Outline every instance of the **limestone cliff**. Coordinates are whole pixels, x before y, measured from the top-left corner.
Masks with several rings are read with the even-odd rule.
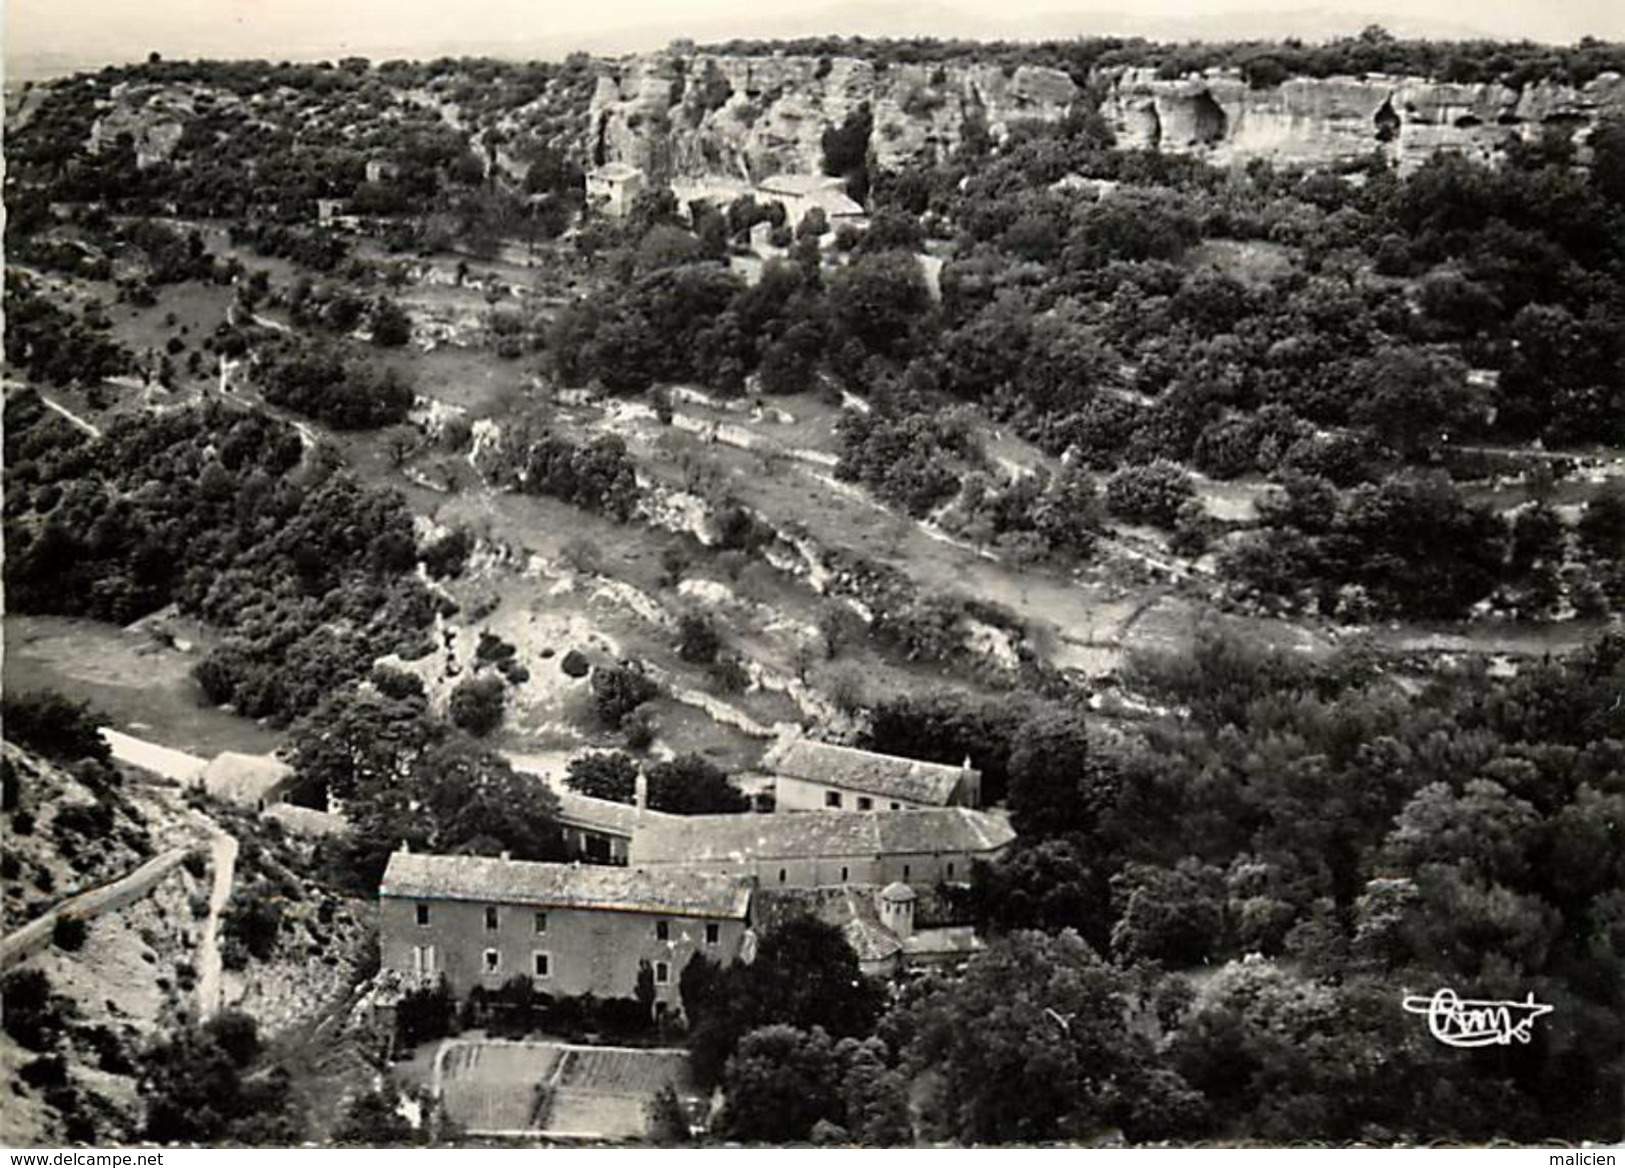
[[[661,53],[618,61],[601,79],[591,104],[590,123],[596,161],[625,161],[661,178],[710,175],[755,180],[776,172],[817,173],[822,165],[821,135],[867,102],[873,113],[872,147],[881,165],[892,165],[921,151],[944,152],[956,146],[967,126],[980,125],[997,140],[1021,121],[1055,121],[1065,117],[1081,94],[1075,82],[1060,70],[1025,66],[1007,72],[995,65],[892,65],[881,70],[866,60],[801,57],[746,57]]]
[[[1581,137],[1604,113],[1625,114],[1625,78],[1607,73],[1581,88],[1544,82],[1519,90],[1496,84],[1461,85],[1433,82],[1422,78],[1376,76],[1289,80],[1278,86],[1254,90],[1237,73],[1217,70],[1177,80],[1158,80],[1152,70],[1132,68],[1102,73],[1102,112],[1123,147],[1202,154],[1221,166],[1261,158],[1286,163],[1325,165],[1384,151],[1404,169],[1414,168],[1443,146],[1483,160],[1492,157],[1511,136],[1533,140],[1554,126]]]

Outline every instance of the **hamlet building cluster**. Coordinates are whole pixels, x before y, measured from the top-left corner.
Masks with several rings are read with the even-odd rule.
[[[652,971],[657,1011],[681,1012],[677,978],[696,953],[722,964],[753,959],[756,928],[768,913],[807,912],[840,927],[869,974],[963,958],[980,945],[970,927],[917,920],[922,900],[936,905],[942,887],[968,882],[974,863],[996,860],[1015,838],[1004,816],[980,809],[980,774],[969,765],[943,766],[789,736],[767,754],[781,799],[772,813],[674,815],[646,808],[642,783],[631,805],[560,791],[558,823],[569,861],[549,862],[397,851],[390,859],[378,893],[382,970],[403,988],[443,985],[457,997],[497,990],[517,976],[530,979],[536,991],[558,996],[630,997],[643,968]]]

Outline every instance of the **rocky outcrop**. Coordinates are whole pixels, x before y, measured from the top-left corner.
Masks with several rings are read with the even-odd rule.
[[[872,151],[881,166],[893,166],[920,153],[940,155],[953,149],[973,126],[1000,140],[1020,121],[1057,121],[1070,113],[1082,94],[1070,76],[1055,69],[962,63],[877,66],[868,60],[785,56],[738,57],[666,52],[619,60],[601,77],[590,106],[591,148],[598,161],[630,163],[659,181],[705,176],[745,185],[777,172],[818,173],[823,163],[822,136],[866,103],[873,113]],[[1123,146],[1202,155],[1222,166],[1261,158],[1287,164],[1330,165],[1382,152],[1408,171],[1444,147],[1484,161],[1494,157],[1511,138],[1533,140],[1555,126],[1581,142],[1600,116],[1625,113],[1625,78],[1608,73],[1581,87],[1544,82],[1517,89],[1497,84],[1453,84],[1400,76],[1301,78],[1255,90],[1233,69],[1167,80],[1146,68],[1103,69],[1092,81],[1102,96],[1101,111]]]
[[[100,104],[106,110],[92,126],[86,149],[93,154],[111,146],[122,136],[128,136],[134,147],[138,168],[143,169],[166,162],[174,153],[184,132],[185,125],[194,115],[194,93],[188,89],[171,89],[156,85],[137,86],[125,83],[112,88],[109,99]]]
[[[661,53],[621,60],[600,81],[590,108],[591,143],[598,162],[626,162],[665,182],[675,177],[711,175],[754,181],[778,172],[818,173],[822,166],[822,135],[867,103],[875,121],[870,144],[881,166],[891,166],[922,151],[938,155],[954,149],[969,126],[983,127],[996,141],[1022,121],[1057,121],[1068,113],[1081,92],[1071,78],[1059,70],[1027,66],[1008,71],[994,65],[892,65],[881,70],[867,60],[806,57],[746,57]]]
[[[1581,88],[1542,82],[1519,90],[1496,84],[1457,85],[1410,77],[1295,78],[1273,87],[1253,90],[1236,72],[1219,70],[1175,80],[1157,79],[1153,70],[1134,68],[1104,72],[1102,112],[1123,147],[1200,154],[1221,165],[1243,163],[1256,157],[1284,163],[1328,165],[1382,151],[1406,170],[1416,167],[1442,147],[1484,160],[1493,157],[1510,138],[1536,139],[1552,127],[1582,138],[1600,116],[1625,113],[1625,78],[1607,73]]]

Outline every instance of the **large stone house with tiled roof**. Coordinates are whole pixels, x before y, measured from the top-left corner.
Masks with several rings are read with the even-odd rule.
[[[763,759],[763,768],[774,774],[776,808],[782,811],[835,810],[876,811],[957,806],[977,808],[981,801],[981,774],[966,761],[957,767],[815,741],[794,732],[778,741]]]
[[[787,225],[794,230],[808,213],[815,208],[822,211],[831,230],[842,223],[861,225],[865,222],[865,209],[846,193],[846,179],[838,177],[803,174],[776,174],[763,179],[757,183],[755,194],[758,202],[780,202],[785,208]]]
[[[1015,835],[1004,818],[967,808],[953,807],[874,812],[812,811],[797,814],[669,816],[642,826],[631,839],[630,864],[655,875],[683,872],[755,877],[763,889],[835,887],[845,885],[883,886],[898,881],[924,886],[968,882],[974,861],[992,861],[1008,847]]]
[[[478,987],[492,992],[517,975],[530,978],[536,990],[558,997],[591,993],[601,998],[634,996],[641,962],[648,961],[654,974],[658,1007],[680,1011],[677,978],[696,951],[726,964],[740,957],[748,947],[752,886],[747,879],[699,871],[642,871],[617,867],[516,861],[504,858],[415,854],[402,850],[391,857],[380,887],[379,925],[382,969],[409,985],[429,985],[442,978],[459,998]]]

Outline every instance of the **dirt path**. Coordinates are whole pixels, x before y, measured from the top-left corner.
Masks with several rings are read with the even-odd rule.
[[[140,768],[182,784],[195,782],[209,761],[198,755],[178,750],[127,734],[109,727],[101,727],[98,734],[109,746],[116,761]]]
[[[94,438],[101,438],[101,430],[92,423],[76,414],[44,393],[39,391],[39,398],[45,406],[65,418],[75,426]],[[8,378],[4,382],[5,389],[25,389],[31,386],[26,382]]]
[[[211,862],[213,881],[209,902],[209,910],[198,945],[196,963],[198,978],[196,988],[200,1020],[205,1020],[219,1011],[221,1004],[221,982],[223,963],[219,945],[219,929],[221,917],[232,893],[236,860],[239,848],[238,841],[232,836],[222,831],[212,821],[200,815],[199,819],[212,831]]]
[[[64,417],[76,426],[94,438],[100,438],[102,433],[100,429],[89,421],[78,416],[64,406],[47,396],[41,393],[41,399],[44,405]]]

